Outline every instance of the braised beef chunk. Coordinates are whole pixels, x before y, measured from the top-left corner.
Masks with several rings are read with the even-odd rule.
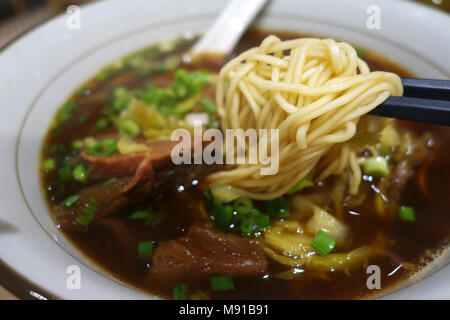
[[[188,278],[190,282],[205,281],[212,275],[227,275],[235,277],[258,277],[267,273],[267,262],[261,247],[253,241],[231,234],[224,233],[212,227],[210,223],[193,225],[186,236],[160,244],[156,250],[152,260],[152,266],[145,280],[153,286],[170,287],[179,282],[184,282]]]
[[[428,146],[429,141],[431,141],[431,137],[429,134],[425,133],[418,139],[411,144],[408,156],[397,164],[393,172],[389,178],[389,183],[388,198],[390,199],[389,206],[392,213],[396,211],[404,189],[407,183],[414,174],[418,166],[425,160],[429,153],[430,149]]]
[[[64,229],[82,229],[83,227],[74,220],[81,214],[81,213],[85,205],[89,198],[93,198],[99,205],[97,217],[103,217],[122,208],[137,202],[135,199],[124,197],[122,194],[122,190],[131,182],[131,177],[126,178],[121,178],[109,183],[99,183],[83,190],[79,193],[80,199],[75,204],[68,208],[63,205],[55,205],[52,210],[54,221]]]
[[[124,155],[117,153],[107,157],[89,155],[84,150],[81,154],[82,159],[87,162],[90,168],[92,176],[98,178],[104,178],[130,176],[134,175],[144,159],[149,157],[153,167],[157,168],[166,165],[171,159],[171,154],[172,148],[179,142],[175,141],[153,141],[146,143],[150,150],[150,153],[136,153]]]
[[[182,186],[185,188],[191,186],[193,180],[199,180],[218,169],[217,165],[201,165],[187,164],[175,165],[170,160],[170,149],[160,143],[158,151],[165,149],[166,157],[160,152],[153,156],[144,157],[132,176],[122,177],[108,184],[102,182],[85,189],[79,193],[80,199],[72,207],[68,208],[62,205],[58,205],[54,206],[53,214],[56,223],[67,229],[81,229],[84,228],[74,221],[81,213],[87,200],[91,197],[99,204],[99,209],[97,214],[97,218],[102,218],[130,205],[157,198],[175,192]],[[166,145],[171,145],[170,140]]]

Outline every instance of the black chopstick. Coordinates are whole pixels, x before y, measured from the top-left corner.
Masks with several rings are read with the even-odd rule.
[[[429,98],[439,100],[443,100],[450,101],[450,81],[448,80],[431,79],[409,78],[402,78],[401,80],[404,88],[404,92],[403,96],[407,97],[424,98]]]
[[[402,83],[404,87],[404,95],[400,97],[396,96],[391,96],[379,106],[370,112],[370,114],[398,119],[442,125],[450,126],[450,80],[424,79],[402,78]]]

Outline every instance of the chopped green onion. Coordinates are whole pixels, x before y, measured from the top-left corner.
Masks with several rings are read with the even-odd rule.
[[[72,207],[80,198],[80,196],[78,195],[73,195],[69,197],[62,202],[62,205],[68,208]]]
[[[149,211],[147,210],[139,210],[134,212],[127,218],[131,220],[142,219],[147,219],[149,215]]]
[[[289,190],[287,194],[290,195],[304,188],[308,187],[313,186],[313,182],[309,179],[305,178],[303,178],[293,187]]]
[[[76,107],[76,106],[75,102],[71,101],[69,101],[59,110],[58,115],[58,117],[60,121],[65,121],[69,119],[70,119],[72,110]]]
[[[211,76],[210,72],[203,70],[199,70],[194,72],[191,74],[191,77],[195,83],[199,86],[203,86],[211,82]]]
[[[107,119],[103,118],[99,119],[95,124],[95,129],[98,131],[102,131],[106,129],[108,125],[108,123]]]
[[[112,106],[115,111],[120,111],[126,108],[131,100],[133,96],[131,92],[125,88],[123,87],[116,87],[113,93],[113,102]]]
[[[228,230],[231,224],[233,216],[233,209],[230,205],[222,206],[222,205],[218,200],[214,199],[213,199],[211,207],[210,215],[212,220],[216,223],[215,224],[219,229],[224,230]]]
[[[357,55],[362,59],[367,55],[368,50],[362,47],[357,47],[356,50]]]
[[[416,218],[415,217],[415,212],[414,208],[407,206],[400,206],[398,210],[399,217],[403,220],[408,221],[414,222]]]
[[[227,291],[234,290],[234,285],[233,280],[231,276],[211,276],[209,280],[211,290],[216,291]]]
[[[61,179],[61,180],[66,181],[72,178],[72,173],[69,167],[65,166],[67,167],[60,168],[58,171],[58,174]]]
[[[84,139],[84,143],[87,148],[89,148],[94,147],[97,143],[97,141],[92,137],[87,137]]]
[[[50,171],[55,169],[56,167],[56,163],[55,159],[51,158],[47,159],[43,162],[43,169],[46,171]]]
[[[139,127],[134,121],[130,120],[127,120],[120,124],[119,129],[122,134],[129,137],[134,138],[138,136],[140,132],[140,128]]]
[[[80,215],[74,220],[79,224],[85,226],[89,225],[95,217],[97,214],[100,206],[98,202],[96,201],[91,197],[89,197],[85,204],[83,209]]]
[[[174,73],[175,82],[178,82],[184,84],[186,88],[187,92],[186,96],[184,97],[189,97],[198,92],[199,88],[197,85],[196,81],[193,77],[187,70],[183,69],[179,69]]]
[[[324,231],[320,230],[313,241],[312,241],[310,245],[311,247],[322,255],[326,255],[330,253],[333,249],[335,247],[336,241],[325,233]]]
[[[176,300],[187,300],[188,298],[189,287],[188,286],[186,283],[178,283],[174,285],[173,290],[173,299]]]
[[[192,110],[196,105],[200,96],[198,94],[182,101],[178,102],[173,110],[173,112],[177,115],[181,117],[182,116],[186,113]]]
[[[290,215],[290,205],[288,200],[282,197],[280,197],[275,199],[266,201],[265,204],[265,213],[272,216],[279,217],[286,217]]]
[[[153,248],[154,242],[152,241],[143,241],[138,244],[137,253],[138,251],[138,258],[141,260],[146,260],[150,258],[153,254]]]
[[[89,173],[88,174],[88,170],[82,165],[80,164],[78,165],[77,165],[73,171],[73,176],[77,181],[84,182],[86,181]]]
[[[210,114],[212,114],[216,113],[217,109],[217,108],[214,102],[209,98],[203,98],[200,102],[201,105],[204,111]]]
[[[250,214],[244,217],[242,220],[239,228],[243,236],[247,236],[256,235],[264,229],[270,225],[270,217],[260,212],[255,208],[253,208]]]
[[[90,155],[107,157],[111,155],[118,151],[117,142],[115,139],[110,138],[97,143],[93,146],[86,149],[86,153]]]
[[[233,206],[237,213],[241,215],[245,215],[250,214],[253,207],[253,203],[251,199],[250,198],[245,196],[241,196],[233,202]]]
[[[383,143],[378,143],[376,146],[378,154],[383,157],[387,160],[391,159],[392,157],[392,153],[388,145]]]
[[[158,66],[156,71],[164,71],[162,72],[170,71],[174,70],[180,65],[181,61],[180,57],[177,55],[170,55],[166,57],[162,63]]]
[[[389,173],[389,168],[386,159],[382,157],[378,156],[379,157],[371,157],[366,159],[362,164],[364,173],[371,176],[378,177],[383,177],[388,175]]]
[[[84,144],[84,141],[82,140],[74,140],[72,143],[72,147],[75,149],[79,149],[83,148]]]

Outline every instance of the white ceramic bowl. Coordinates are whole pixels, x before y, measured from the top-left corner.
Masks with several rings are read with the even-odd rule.
[[[188,36],[202,32],[211,24],[224,5],[225,1],[195,0],[153,0],[115,1],[111,0],[98,2],[81,8],[81,29],[67,29],[67,16],[63,15],[44,24],[17,40],[0,54],[0,95],[1,99],[0,138],[1,153],[0,206],[0,255],[3,274],[10,287],[19,287],[35,296],[54,297],[70,299],[138,299],[151,297],[117,281],[92,264],[68,242],[66,238],[56,229],[49,216],[40,191],[37,164],[42,139],[52,115],[73,90],[110,61],[153,43],[182,35]],[[408,1],[376,0],[273,0],[254,24],[263,28],[294,31],[326,37],[333,37],[372,49],[422,77],[450,79],[450,20],[448,15]],[[448,263],[449,254],[445,254],[419,276],[432,275],[413,285],[390,294],[385,298],[450,298],[450,266],[434,272]],[[71,290],[66,286],[69,265],[78,265],[81,269],[81,290]],[[381,17],[381,30],[371,30],[365,25],[369,14],[365,11],[372,5],[379,6]]]

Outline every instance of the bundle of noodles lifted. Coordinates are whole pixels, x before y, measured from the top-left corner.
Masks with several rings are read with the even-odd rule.
[[[260,242],[268,257],[292,269],[277,276],[288,278],[296,274],[296,270],[301,267],[319,272],[340,271],[348,272],[363,265],[373,255],[382,253],[387,245],[382,236],[376,237],[372,242],[349,251],[351,238],[349,228],[340,220],[346,196],[349,202],[361,202],[364,197],[359,188],[362,176],[360,164],[373,176],[386,176],[389,170],[386,158],[380,156],[375,146],[382,131],[393,130],[389,120],[373,118],[360,121],[361,117],[372,110],[391,95],[402,95],[403,89],[400,79],[396,74],[385,72],[370,72],[368,65],[358,57],[354,48],[347,43],[326,39],[306,38],[284,41],[272,35],[262,41],[261,45],[244,52],[226,64],[220,71],[216,92],[216,101],[222,129],[278,129],[278,135],[269,135],[267,151],[270,155],[270,143],[279,143],[279,170],[275,175],[261,174],[264,163],[238,165],[226,170],[214,173],[207,178],[211,184],[212,196],[221,201],[224,191],[235,193],[235,197],[225,196],[222,204],[237,196],[234,216],[249,214],[247,209],[258,211],[252,200],[264,205],[263,211],[272,217],[270,222],[255,223]],[[326,210],[333,202],[336,209],[333,216]],[[228,222],[219,221],[219,225],[233,224],[236,219],[232,218]],[[248,228],[248,219],[241,223],[241,229]],[[311,191],[314,184],[319,192],[304,192]],[[245,232],[253,233],[250,226]],[[255,214],[255,220],[261,219]],[[333,183],[326,184],[327,179]]]

